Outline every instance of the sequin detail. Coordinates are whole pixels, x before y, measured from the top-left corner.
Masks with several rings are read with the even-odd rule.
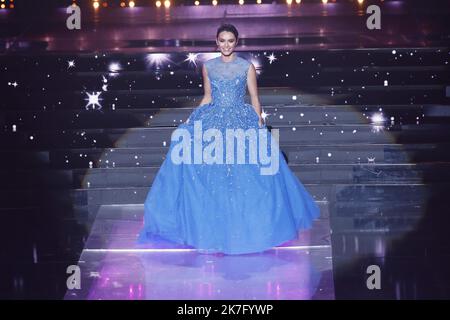
[[[299,230],[311,227],[313,220],[319,216],[319,209],[312,198],[288,166],[280,152],[273,159],[278,159],[279,171],[272,175],[260,175],[260,164],[184,164],[174,164],[170,156],[176,145],[172,140],[168,153],[154,181],[145,201],[145,224],[138,238],[139,243],[153,243],[161,239],[191,246],[205,252],[221,252],[229,254],[237,254],[263,251],[297,237]],[[205,62],[212,89],[212,102],[198,107],[191,113],[188,123],[179,124],[178,129],[187,129],[187,133],[193,133],[197,122],[201,122],[203,130],[216,129],[226,136],[226,129],[259,129],[258,116],[251,105],[245,103],[247,75],[251,63],[237,56],[233,61],[226,63],[219,57]],[[199,135],[195,135],[194,142],[189,142],[194,145]],[[202,147],[209,144],[205,142]],[[245,147],[246,157],[248,152]]]
[[[188,119],[189,125],[192,126],[194,121],[201,120],[204,129],[213,128],[217,128],[221,129],[226,128],[239,128],[246,129],[259,127],[258,122],[259,118],[252,105],[245,103],[245,99],[247,82],[247,76],[250,64],[247,60],[236,56],[232,62],[223,62],[220,57],[212,59],[205,63],[208,75],[211,85],[211,95],[212,99],[211,103],[205,104],[197,107]]]

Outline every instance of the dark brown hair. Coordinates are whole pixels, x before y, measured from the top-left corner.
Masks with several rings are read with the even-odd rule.
[[[238,32],[235,26],[231,24],[222,24],[218,29],[217,31],[216,38],[218,38],[219,34],[224,31],[230,32],[233,33],[237,41],[238,37]]]

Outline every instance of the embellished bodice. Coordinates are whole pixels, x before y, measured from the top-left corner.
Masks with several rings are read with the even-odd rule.
[[[211,90],[212,102],[219,105],[226,106],[234,105],[244,103],[245,93],[246,95],[247,74],[250,64],[248,61],[235,55],[233,60],[229,62],[224,62],[220,56],[204,62],[206,67],[211,86]]]
[[[214,127],[223,129],[228,128],[245,128],[258,127],[258,117],[252,105],[245,102],[245,98],[247,86],[247,76],[250,66],[250,62],[237,56],[230,62],[224,62],[221,56],[205,61],[205,65],[211,86],[211,102],[200,106],[193,111],[188,120],[191,124],[195,121],[201,120],[204,128]]]

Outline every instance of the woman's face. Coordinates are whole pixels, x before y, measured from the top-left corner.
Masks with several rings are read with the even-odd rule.
[[[237,40],[232,32],[224,31],[222,31],[219,35],[216,40],[217,45],[219,49],[223,55],[227,56],[231,55],[235,48],[237,44]]]

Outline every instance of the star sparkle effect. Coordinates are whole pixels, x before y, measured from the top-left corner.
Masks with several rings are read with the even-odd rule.
[[[90,272],[89,277],[92,278],[101,278],[101,276],[99,272]]]
[[[261,117],[265,123],[266,119],[270,114],[265,112],[263,109],[261,113]]]
[[[159,67],[164,63],[170,61],[170,56],[169,54],[161,53],[152,53],[146,55],[145,59],[148,67],[152,67],[154,66]]]
[[[274,54],[275,53],[271,53],[271,55],[265,57],[269,59],[269,63],[272,64],[273,61],[278,60]]]
[[[187,56],[187,58],[183,61],[188,61],[190,65],[191,64],[195,64],[193,65],[197,66],[197,59],[199,58],[197,58],[199,54],[191,53],[190,52]]]
[[[97,105],[99,108],[97,109],[101,109],[102,107],[99,101],[103,100],[100,97],[101,92],[93,92],[92,94],[86,93],[88,97],[84,100],[87,100],[88,102],[86,106],[86,109],[89,110],[89,106],[92,105],[92,109],[95,109]]]
[[[377,112],[370,116],[372,127],[372,132],[376,133],[384,130],[384,124],[386,120],[381,112]]]
[[[382,113],[374,113],[371,117],[371,122],[374,124],[383,124],[385,121],[385,119]]]
[[[110,72],[109,74],[111,77],[115,77],[119,75],[119,73],[122,69],[122,67],[120,63],[118,62],[113,62],[109,64],[108,68]]]
[[[75,62],[74,60],[71,60],[67,61],[68,65],[67,69],[74,68],[75,66]]]

